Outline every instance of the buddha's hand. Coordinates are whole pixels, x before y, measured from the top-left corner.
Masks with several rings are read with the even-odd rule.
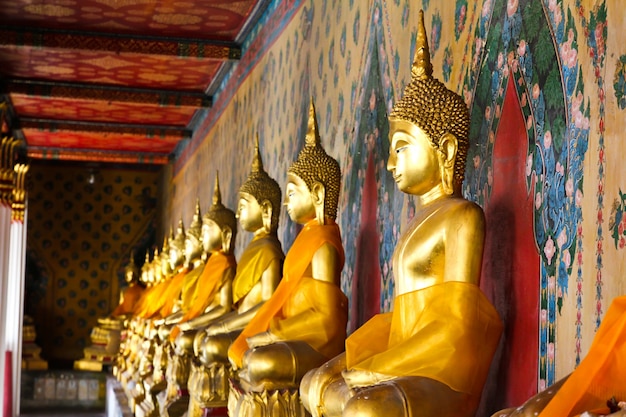
[[[279,339],[269,331],[267,331],[255,335],[246,339],[248,345],[251,350],[257,347],[269,345],[279,341]]]
[[[229,331],[225,323],[221,322],[223,323],[216,323],[211,325],[207,327],[205,331],[208,336],[214,336],[220,334],[228,333]]]
[[[371,386],[381,382],[387,381],[396,378],[392,376],[379,373],[368,371],[353,369],[342,371],[342,375],[346,383],[350,389]]]

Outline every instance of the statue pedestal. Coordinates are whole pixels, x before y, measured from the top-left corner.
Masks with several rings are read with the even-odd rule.
[[[74,369],[78,370],[91,371],[97,372],[102,371],[103,367],[112,365],[120,349],[122,322],[117,320],[99,319],[100,326],[93,328],[90,337],[93,345],[84,348],[84,358],[74,362]]]
[[[41,352],[41,348],[35,343],[36,335],[35,327],[28,317],[25,317],[22,333],[22,361],[21,368],[24,370],[48,370],[48,363],[40,357]]]
[[[242,388],[239,382],[231,379],[228,404],[228,415],[233,417],[242,416],[262,416],[285,417],[310,417],[310,415],[304,408],[300,399],[298,388],[289,389],[285,389],[257,392],[247,391]]]

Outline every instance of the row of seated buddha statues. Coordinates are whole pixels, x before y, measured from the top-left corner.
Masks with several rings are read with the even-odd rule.
[[[469,113],[462,98],[433,77],[423,16],[421,11],[410,82],[389,115],[390,149],[387,166],[399,190],[416,198],[417,212],[400,237],[392,258],[395,286],[393,311],[375,316],[346,338],[348,302],[339,285],[345,256],[336,219],[341,181],[340,165],[322,148],[313,101],[310,108],[304,147],[288,170],[284,204],[291,220],[303,226],[284,258],[276,234],[281,189],[263,170],[257,146],[251,174],[240,190],[237,214],[243,229],[255,235],[236,266],[231,250],[236,231],[233,213],[221,205],[219,187],[215,189],[213,206],[201,223],[203,251],[197,251],[200,213],[198,207],[187,237],[170,239],[169,271],[144,293],[133,313],[118,375],[134,402],[136,415],[150,415],[199,417],[226,413],[232,417],[265,416],[453,416],[470,417],[476,414],[493,355],[499,342],[503,325],[496,311],[479,289],[485,230],[485,217],[480,207],[462,197],[461,192],[469,143]],[[503,410],[495,416],[570,416],[600,406],[594,389],[626,396],[616,363],[626,352],[623,334],[626,327],[626,297],[609,310],[588,357],[572,375],[516,409]],[[184,265],[171,253],[174,247],[186,256]]]
[[[220,190],[216,188],[212,212],[224,213],[224,218],[205,216],[203,239],[206,271],[213,257],[225,258],[210,270],[215,282],[205,282],[189,292],[205,273],[192,248],[197,235],[198,209],[188,233],[184,266],[176,271],[175,256],[170,256],[170,277],[145,292],[131,321],[118,377],[131,397],[136,415],[199,416],[216,415],[216,410],[227,405],[229,416],[353,416],[382,415],[473,416],[503,327],[497,313],[478,288],[484,237],[484,214],[478,206],[462,198],[461,191],[468,145],[469,115],[463,99],[433,78],[422,12],[411,82],[389,116],[391,145],[388,168],[401,191],[417,197],[419,210],[401,237],[392,257],[396,290],[393,312],[377,315],[346,339],[348,300],[340,288],[340,276],[345,259],[339,228],[336,223],[341,177],[339,165],[321,146],[314,105],[311,101],[305,145],[287,172],[285,203],[290,219],[303,226],[283,260],[276,233],[281,190],[273,202],[265,189],[257,195],[246,185],[263,174],[258,148],[250,177],[240,190],[238,214],[243,228],[255,236],[242,255],[235,276],[231,251],[236,228],[217,199]],[[257,246],[272,249],[263,255]],[[176,245],[177,236],[170,244],[170,254]]]

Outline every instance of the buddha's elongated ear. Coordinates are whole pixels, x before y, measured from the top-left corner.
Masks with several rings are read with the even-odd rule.
[[[441,157],[441,165],[440,163],[441,171],[442,183],[445,193],[449,195],[453,194],[455,189],[454,178],[454,170],[458,148],[458,140],[455,135],[446,132],[440,140],[439,145],[439,149]]]
[[[315,207],[316,219],[320,225],[325,224],[325,202],[326,192],[325,187],[320,181],[315,181],[313,185],[311,190],[311,194],[313,201]]]
[[[222,251],[225,253],[230,253],[231,249],[232,231],[232,229],[228,226],[223,226],[222,229]]]
[[[260,205],[262,214],[262,220],[263,228],[266,233],[270,233],[272,228],[271,226],[272,220],[273,209],[272,205],[270,201],[266,199],[262,201]]]

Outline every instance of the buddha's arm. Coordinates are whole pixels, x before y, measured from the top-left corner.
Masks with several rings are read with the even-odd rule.
[[[480,279],[480,273],[481,269],[484,240],[485,220],[482,210],[477,206],[471,203],[467,203],[455,210],[450,217],[450,223],[446,228],[446,252],[444,281],[463,281],[478,284]]]
[[[242,329],[246,326],[255,315],[260,308],[273,294],[280,280],[281,270],[281,263],[277,260],[273,260],[268,267],[263,273],[260,281],[261,287],[261,300],[254,306],[243,312],[235,312],[229,313],[217,322],[207,328],[207,334],[210,335],[222,333],[226,333],[232,331]]]
[[[311,276],[316,279],[332,283],[336,285],[340,285],[340,273],[342,265],[339,265],[339,255],[335,247],[328,243],[326,243],[317,250],[312,259],[311,264]]]
[[[212,302],[205,311],[205,313],[184,323],[180,324],[181,330],[186,331],[192,329],[197,329],[205,327],[213,321],[219,318],[230,311],[232,307],[232,285],[233,271],[231,268],[228,273],[229,277],[227,278]]]
[[[184,314],[184,310],[179,310],[175,312],[164,318],[164,324],[168,325],[172,325],[178,323],[182,318]]]

